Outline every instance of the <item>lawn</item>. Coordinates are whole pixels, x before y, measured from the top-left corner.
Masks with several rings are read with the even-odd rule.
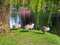
[[[13,32],[9,34],[0,34],[0,45],[60,45],[60,37],[59,37],[56,35],[45,32],[47,33],[43,34],[41,31],[37,30],[29,30],[20,29],[16,30],[10,30]]]

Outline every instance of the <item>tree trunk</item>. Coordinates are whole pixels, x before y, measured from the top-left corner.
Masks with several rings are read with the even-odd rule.
[[[10,32],[9,19],[9,14],[8,16],[9,12],[9,7],[6,5],[4,0],[1,0],[0,3],[0,33],[9,33]]]

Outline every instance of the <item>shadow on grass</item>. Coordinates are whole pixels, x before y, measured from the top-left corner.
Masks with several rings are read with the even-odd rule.
[[[9,29],[12,30],[19,30],[16,28],[11,28],[13,29]]]
[[[29,30],[20,30],[20,32],[29,32]]]
[[[39,32],[33,32],[36,34],[45,34],[42,32],[43,33]]]

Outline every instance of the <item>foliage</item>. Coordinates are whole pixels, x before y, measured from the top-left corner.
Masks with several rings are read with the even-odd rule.
[[[9,4],[13,1],[11,0],[5,0],[6,5],[7,4]]]
[[[49,25],[50,27],[51,23],[51,18],[53,13],[56,13],[57,9],[60,13],[60,10],[58,10],[58,6],[60,5],[60,0],[6,0],[6,1],[7,4],[11,4],[12,3],[14,7],[19,8],[21,6],[22,7],[26,7],[30,8],[32,12],[35,19],[35,24],[36,28],[37,28],[43,25]],[[55,30],[52,32],[56,31],[58,30]],[[54,26],[54,28],[55,28],[55,27]]]
[[[13,6],[17,8],[21,7],[20,6],[20,0],[13,0]]]

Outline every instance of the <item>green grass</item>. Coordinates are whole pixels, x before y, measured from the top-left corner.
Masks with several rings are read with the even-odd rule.
[[[60,37],[59,37],[56,35],[45,32],[47,33],[43,34],[41,31],[35,30],[28,30],[30,31],[25,30],[21,29],[23,30],[19,29],[17,30],[10,30],[13,32],[10,34],[0,34],[0,45],[60,45]]]

